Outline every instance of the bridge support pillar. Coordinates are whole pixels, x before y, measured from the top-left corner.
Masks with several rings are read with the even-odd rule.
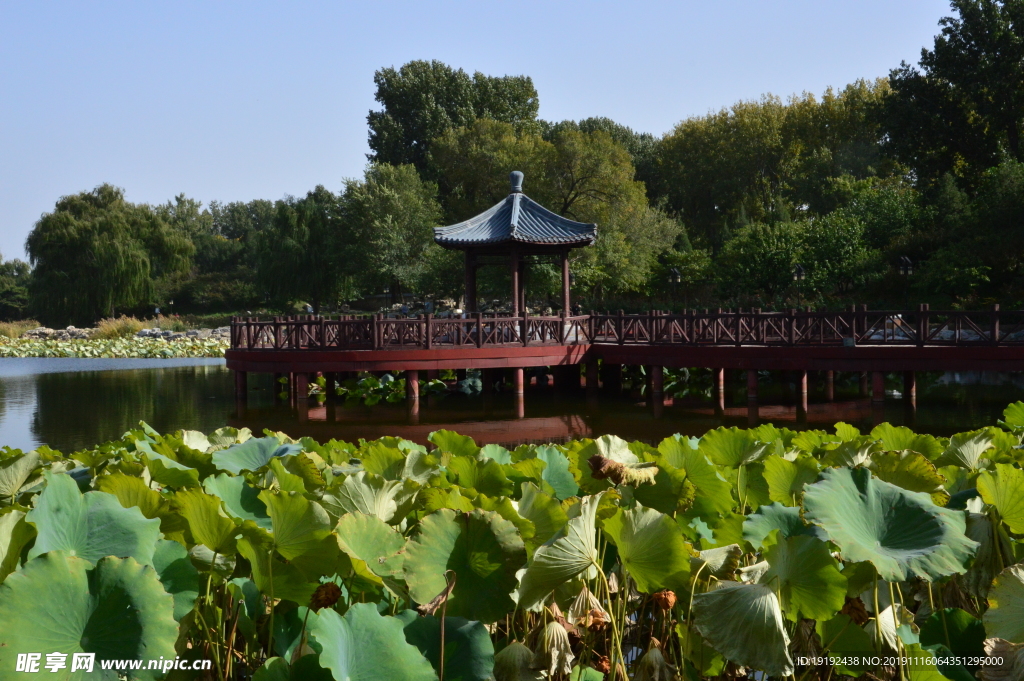
[[[460,382],[466,380],[467,376],[467,369],[456,369],[456,380]]]
[[[725,405],[725,368],[716,368],[712,369],[713,381],[713,392],[716,415],[720,416],[724,413]]]
[[[909,409],[916,409],[916,372],[912,371],[905,371],[903,379],[903,398],[904,402]]]
[[[429,381],[438,379],[440,374],[439,370],[436,369],[426,370],[426,379]]]
[[[860,397],[864,398],[869,396],[868,379],[868,372],[861,372],[859,390]]]
[[[285,374],[279,373],[273,373],[273,382],[272,391],[275,402],[279,399],[279,395],[282,391],[282,385],[280,380]]]
[[[295,398],[297,403],[300,404],[304,402],[308,399],[309,391],[309,375],[305,373],[294,373]]]
[[[513,378],[512,383],[513,393],[518,396],[524,394],[524,367],[514,367],[512,370]]]
[[[797,416],[798,420],[805,421],[807,416],[808,408],[808,373],[806,369],[797,372],[798,403],[797,406]]]
[[[420,403],[418,396],[417,397],[409,399],[407,405],[407,411],[408,423],[411,425],[416,425],[419,423]]]
[[[664,371],[662,366],[648,366],[647,371],[650,381],[651,402],[656,402],[663,401],[664,391]]]
[[[419,387],[419,370],[406,370],[405,374],[406,384],[406,398],[411,401],[416,401],[418,402],[420,394]]]
[[[247,373],[242,371],[234,371],[235,387],[236,410],[239,416],[243,416],[245,412],[247,404]]]
[[[619,392],[622,388],[622,364],[615,364],[603,363],[601,373],[601,379],[605,389],[614,392]]]
[[[873,404],[880,404],[884,403],[885,395],[885,373],[880,371],[876,371],[872,373],[872,395],[871,400]]]
[[[335,402],[337,397],[336,389],[336,385],[338,378],[337,374],[334,372],[325,372],[323,375],[325,379],[325,393],[327,402]]]
[[[829,370],[824,372],[825,374],[825,385],[824,389],[825,395],[825,400],[828,402],[834,402],[834,371]]]
[[[599,386],[599,365],[597,360],[588,360],[586,364],[586,371],[585,376],[586,388],[588,395],[595,395]]]
[[[747,370],[747,398],[748,404],[752,403],[756,404],[758,399],[758,378],[756,370]]]

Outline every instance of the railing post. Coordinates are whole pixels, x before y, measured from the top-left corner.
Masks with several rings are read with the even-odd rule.
[[[1000,304],[994,304],[992,312],[991,331],[991,342],[994,346],[999,345],[1000,329]]]
[[[788,309],[789,329],[788,345],[796,345],[797,338],[796,317],[797,310],[793,308]]]
[[[526,347],[529,343],[529,327],[528,314],[526,311],[525,306],[522,311],[521,326],[522,331],[521,334],[522,345]]]
[[[858,317],[858,323],[859,333],[863,335],[867,333],[867,304],[861,304],[860,307]],[[884,340],[884,333],[883,338]]]
[[[617,331],[618,343],[621,345],[625,343],[624,330],[624,311],[620,309],[618,312],[617,327]]]
[[[851,305],[849,309],[849,324],[851,336],[856,343],[857,335],[857,324],[856,305]]]
[[[483,316],[481,312],[475,312],[476,328],[476,343],[478,348],[482,347],[483,343]]]
[[[716,315],[714,318],[712,326],[713,329],[712,334],[712,339],[713,343],[717,345],[719,341],[719,334],[721,322],[722,308],[717,308]]]
[[[735,315],[735,346],[739,348],[742,344],[742,308],[737,308]]]
[[[378,350],[382,348],[381,327],[381,313],[375,313],[372,320],[373,342],[373,346],[374,350]]]
[[[917,331],[917,346],[922,348],[925,344],[930,330],[928,315],[929,304],[919,304],[918,310]]]
[[[433,314],[428,313],[424,315],[424,326],[425,332],[424,341],[424,345],[427,350],[432,349],[432,331],[431,327]]]
[[[274,341],[273,345],[274,349],[280,349],[282,341],[281,336],[281,329],[282,317],[278,316],[275,316],[273,321],[274,323]]]

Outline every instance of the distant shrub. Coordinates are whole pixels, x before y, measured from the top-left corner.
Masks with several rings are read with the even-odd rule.
[[[0,336],[15,339],[20,337],[26,331],[40,326],[39,322],[35,320],[19,320],[21,321],[4,322],[0,322]]]
[[[123,315],[117,318],[109,318],[101,319],[96,325],[96,331],[93,337],[100,339],[112,339],[133,336],[141,330],[149,325],[139,319]]]

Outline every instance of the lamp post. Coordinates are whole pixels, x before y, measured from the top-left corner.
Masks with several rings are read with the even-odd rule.
[[[676,296],[678,287],[681,282],[681,273],[679,269],[673,266],[669,271],[669,280],[672,290],[672,299],[674,303]],[[688,300],[684,306],[684,307],[688,306]]]
[[[913,273],[913,262],[906,256],[900,256],[898,263],[898,272],[905,280],[905,300],[904,309],[907,309],[909,304],[909,280]]]
[[[798,297],[801,297],[801,282],[803,282],[806,276],[806,272],[801,264],[797,263],[794,267],[793,274],[793,280],[796,284]]]

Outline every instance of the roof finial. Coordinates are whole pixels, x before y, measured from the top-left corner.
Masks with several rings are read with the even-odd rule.
[[[520,171],[512,171],[510,175],[511,193],[522,193],[523,189],[522,188],[524,176],[524,173]]]

